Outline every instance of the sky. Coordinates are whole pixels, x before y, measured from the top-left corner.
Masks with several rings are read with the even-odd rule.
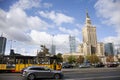
[[[56,53],[67,53],[70,51],[69,48],[69,35],[71,35],[75,36],[77,47],[81,42],[82,44],[82,28],[84,27],[86,15],[86,10],[88,10],[89,15],[93,25],[96,27],[97,38],[98,42],[102,42],[106,43],[110,42],[114,43],[115,47],[117,47],[120,43],[120,0],[0,0],[0,35],[2,35],[7,38],[6,50],[5,54],[8,55],[10,52],[10,48],[14,49],[16,53],[19,53],[23,55],[36,55],[38,50],[40,50],[40,45],[45,45],[49,49],[52,44],[52,40],[54,45],[56,45]]]

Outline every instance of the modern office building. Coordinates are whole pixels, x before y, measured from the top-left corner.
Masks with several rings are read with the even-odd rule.
[[[114,50],[113,43],[106,43],[104,47],[105,47],[105,56],[110,56],[108,55],[114,56]]]
[[[57,54],[56,53],[56,46],[55,45],[51,45],[51,52],[49,52],[53,55]]]
[[[70,49],[70,53],[72,53],[76,52],[76,43],[75,36],[71,36],[70,34],[69,39]]]
[[[5,54],[6,42],[7,39],[6,38],[1,36],[0,39],[0,55],[4,55]]]

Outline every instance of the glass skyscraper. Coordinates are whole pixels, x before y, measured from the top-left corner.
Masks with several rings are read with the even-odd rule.
[[[70,48],[70,53],[76,52],[76,43],[75,36],[71,36],[70,34],[69,38]]]
[[[114,53],[113,43],[106,43],[105,46],[105,55],[107,56],[112,55],[113,57]]]
[[[4,55],[5,54],[6,42],[7,39],[6,38],[1,36],[0,39],[0,55]]]

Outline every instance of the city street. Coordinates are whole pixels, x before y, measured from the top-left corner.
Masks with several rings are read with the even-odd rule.
[[[120,75],[119,77],[120,73],[120,68],[91,68],[93,69],[89,68],[87,69],[76,70],[78,69],[74,70],[76,71],[66,72],[65,75],[65,80],[120,80]]]
[[[0,0],[0,80],[25,80],[25,78],[31,80],[89,80],[120,80],[120,0]],[[53,79],[47,79],[49,78],[55,78]]]
[[[62,80],[120,80],[120,67],[116,68],[89,68],[75,69],[63,69],[64,75],[64,79]],[[0,80],[23,80],[21,74],[19,73],[0,73]],[[51,80],[49,79],[37,79],[40,80]]]

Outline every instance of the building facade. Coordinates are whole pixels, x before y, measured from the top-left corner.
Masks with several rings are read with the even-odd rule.
[[[96,27],[92,25],[91,20],[88,14],[88,12],[86,12],[86,17],[85,24],[82,30],[83,39],[83,43],[79,45],[79,49],[80,53],[83,53],[85,55],[83,56],[95,54],[100,57],[100,58],[104,56],[104,44],[101,42],[97,42]]]
[[[55,45],[51,45],[51,52],[49,52],[53,55],[57,54],[56,53],[56,46]]]
[[[105,56],[114,56],[114,50],[113,43],[106,43],[105,46]]]
[[[63,54],[63,59],[66,59],[67,57],[73,55],[71,56],[76,56],[76,58],[80,56],[81,55],[85,57],[89,55],[95,54],[100,58],[103,63],[105,63],[106,62],[104,52],[104,44],[101,42],[97,42],[96,27],[92,25],[91,20],[88,14],[88,12],[86,12],[86,17],[85,24],[82,30],[83,39],[83,43],[82,43],[78,46],[79,52],[73,53],[72,54],[68,53]]]
[[[77,53],[65,53],[62,55],[63,59],[64,62],[68,62],[68,57],[70,56],[74,56],[75,58],[79,58],[80,55],[84,56],[82,54],[75,52]]]
[[[1,36],[0,39],[0,55],[4,55],[5,54],[6,42],[7,39],[6,38]]]
[[[69,39],[70,49],[70,53],[75,53],[76,51],[76,43],[75,36],[71,36],[70,34]]]

